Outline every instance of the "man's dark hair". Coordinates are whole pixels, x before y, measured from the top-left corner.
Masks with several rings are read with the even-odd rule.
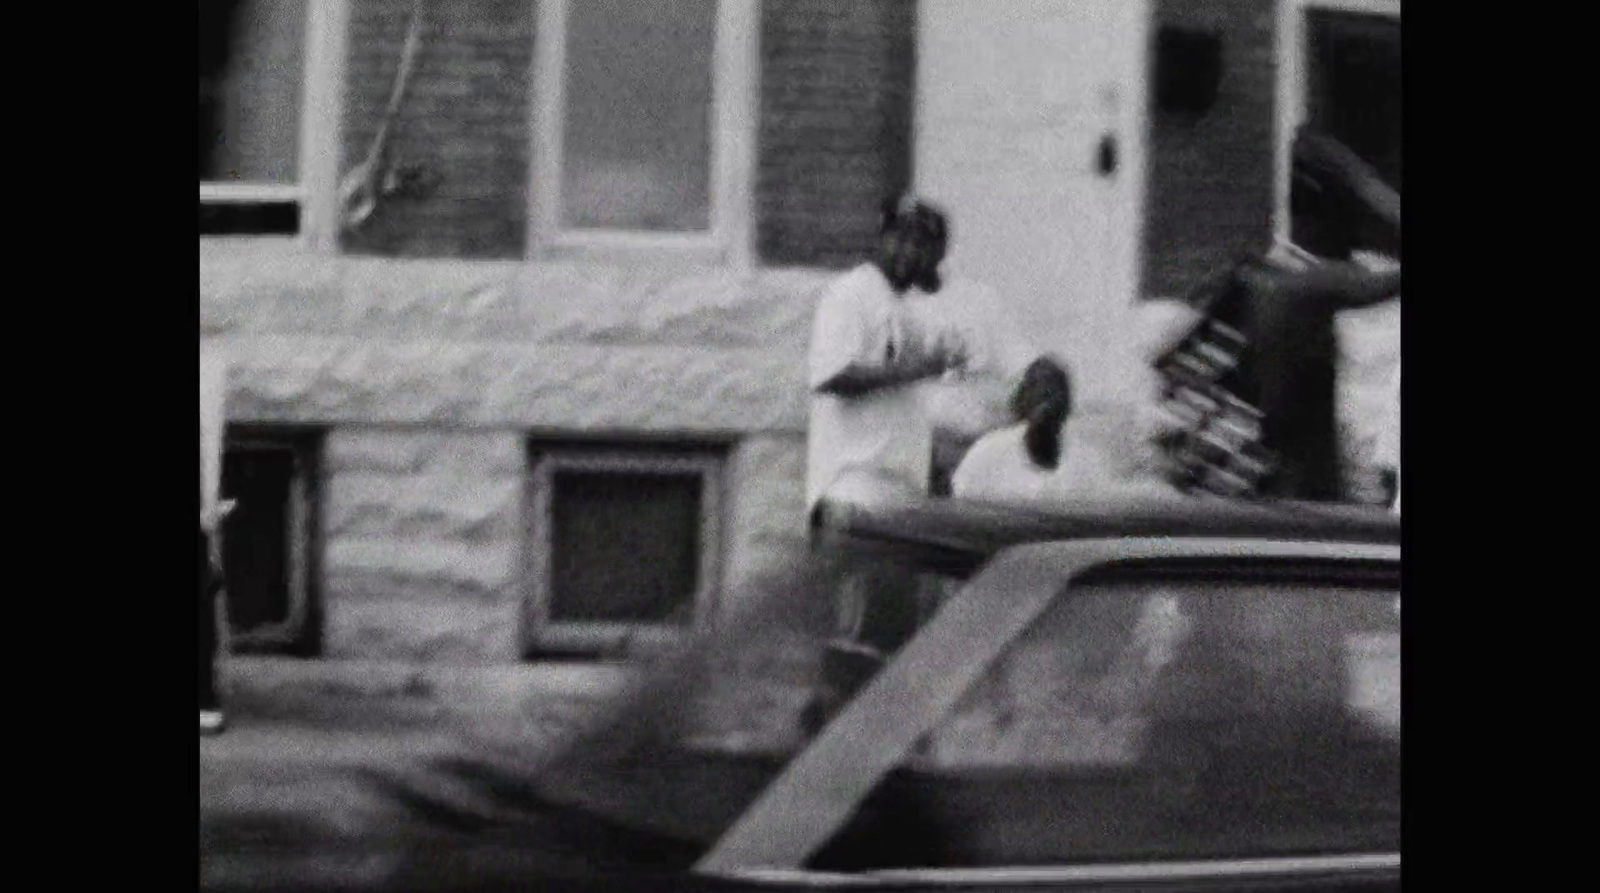
[[[886,200],[880,210],[880,236],[896,230],[921,238],[942,243],[947,242],[949,229],[948,218],[942,209],[910,195],[901,195]]]
[[[1040,357],[1029,365],[1011,399],[1011,409],[1014,417],[1027,425],[1024,435],[1024,443],[1030,458],[1038,468],[1054,470],[1060,464],[1062,428],[1072,409],[1072,391],[1070,377],[1066,369],[1050,358]]]
[[[880,230],[876,262],[897,294],[916,286],[929,295],[940,290],[939,265],[948,244],[948,222],[943,211],[914,197],[903,196],[886,203],[881,209]]]

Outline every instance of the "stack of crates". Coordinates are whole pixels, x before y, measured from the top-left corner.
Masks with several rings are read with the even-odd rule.
[[[1242,498],[1254,495],[1274,465],[1269,454],[1261,443],[1261,412],[1227,387],[1247,345],[1245,336],[1235,328],[1213,317],[1202,322],[1182,341],[1156,363],[1162,379],[1162,409],[1172,433],[1161,442],[1169,480],[1184,492],[1207,492],[1226,497]]]

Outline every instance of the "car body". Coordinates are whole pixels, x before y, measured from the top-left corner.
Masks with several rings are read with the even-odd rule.
[[[849,562],[892,562],[953,581],[952,594],[922,630],[797,754],[738,754],[685,750],[587,778],[584,805],[617,821],[705,847],[694,873],[709,881],[769,889],[864,887],[879,889],[1398,889],[1400,864],[1399,723],[1400,529],[1398,518],[1383,510],[1184,499],[1026,507],[892,496],[821,507],[818,551]]]

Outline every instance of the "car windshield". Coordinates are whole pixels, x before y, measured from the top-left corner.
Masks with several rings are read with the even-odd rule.
[[[822,828],[802,867],[830,872],[1399,852],[1399,576],[1397,564],[1230,561],[1222,564],[1112,563],[1066,585],[1072,570],[1035,570],[1004,585],[1036,588],[1045,609],[989,661],[974,656],[974,673],[911,674],[903,657],[941,627],[953,606],[982,615],[982,598],[1010,598],[986,572],[969,581],[922,572],[923,632],[824,726],[806,728],[806,713],[819,684],[817,608],[826,598],[798,576],[762,582],[763,624],[745,626],[705,646],[694,659],[640,692],[627,708],[542,773],[538,783],[554,796],[624,823],[708,848],[767,801],[769,816]],[[837,763],[811,772],[815,784],[792,786],[773,810],[773,788],[819,749],[845,761],[889,762],[891,771],[836,785]],[[913,705],[942,684],[954,692],[925,716]],[[961,662],[966,651],[926,642]],[[875,745],[897,735],[910,745]]]
[[[873,796],[915,811],[938,840],[921,858],[946,865],[1033,864],[1082,860],[1257,857],[1330,852],[1399,851],[1399,586],[1282,580],[1165,579],[1109,578],[1074,588],[1008,648],[923,741],[904,767]],[[863,868],[864,853],[837,846],[819,862]],[[931,776],[948,780],[934,797],[921,781]]]

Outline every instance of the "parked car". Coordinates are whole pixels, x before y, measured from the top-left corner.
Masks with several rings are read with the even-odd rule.
[[[550,800],[698,853],[689,877],[709,889],[1052,890],[1398,889],[1400,872],[1400,520],[1385,510],[1181,499],[1034,509],[947,500],[889,498],[823,506],[818,554],[846,563],[887,562],[946,581],[948,597],[921,629],[818,734],[787,752],[734,752],[684,745],[549,767],[537,782]],[[663,716],[679,705],[676,695],[649,707]]]

